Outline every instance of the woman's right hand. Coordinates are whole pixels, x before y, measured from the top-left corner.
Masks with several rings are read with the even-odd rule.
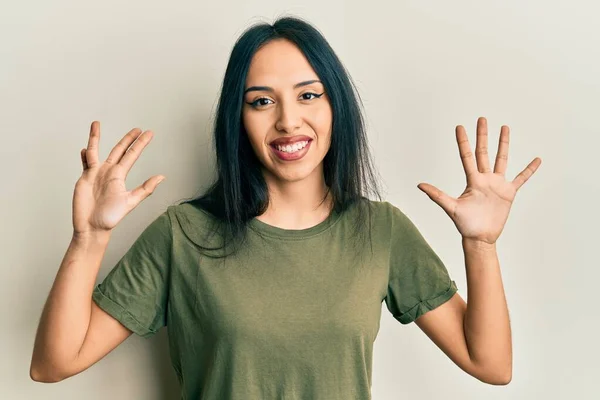
[[[98,151],[100,135],[100,121],[94,121],[91,125],[88,146],[81,150],[81,158],[83,166],[83,172],[75,186],[73,201],[73,217],[74,235],[79,236],[90,234],[109,232],[133,209],[152,193],[164,178],[161,174],[150,178],[141,185],[131,191],[126,191],[125,180],[128,173],[143,150],[153,137],[153,133],[149,130],[142,133],[141,129],[135,127],[123,137],[112,150],[106,160],[100,164],[98,160]]]

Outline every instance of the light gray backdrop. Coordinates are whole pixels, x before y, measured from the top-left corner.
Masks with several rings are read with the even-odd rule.
[[[324,34],[354,77],[365,104],[371,147],[385,187],[385,197],[408,214],[446,264],[463,297],[467,290],[460,236],[447,214],[416,187],[419,182],[428,182],[457,197],[466,184],[454,136],[455,125],[463,124],[474,147],[476,117],[488,117],[490,155],[494,158],[501,125],[509,125],[511,132],[507,178],[513,179],[536,155],[543,160],[540,169],[519,191],[498,247],[513,331],[514,353],[513,381],[507,386],[487,386],[460,370],[415,325],[401,326],[384,308],[380,332],[375,345],[373,399],[599,399],[598,287],[600,282],[597,257],[599,187],[597,167],[600,99],[600,26],[597,22],[600,6],[592,1],[427,1],[248,1],[204,2],[96,1],[2,1],[0,13],[0,92],[2,261],[1,266],[0,399],[177,399],[180,392],[166,351],[166,329],[147,341],[133,336],[89,370],[54,385],[30,381],[29,365],[38,318],[72,233],[71,204],[74,185],[81,173],[80,149],[86,146],[91,120],[102,121],[101,159],[127,131],[138,126],[156,133],[126,181],[130,189],[157,173],[168,179],[118,226],[113,235],[98,280],[103,278],[150,221],[176,200],[195,195],[213,173],[209,126],[229,53],[236,38],[250,23],[287,14],[299,15],[314,23]]]

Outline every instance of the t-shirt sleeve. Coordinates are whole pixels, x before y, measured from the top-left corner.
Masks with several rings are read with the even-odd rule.
[[[169,274],[171,263],[172,233],[169,215],[166,210],[148,225],[125,254],[121,258],[100,284],[94,288],[92,298],[98,306],[119,321],[130,330],[141,337],[149,337],[156,333],[161,327],[166,326],[166,318],[168,294]]]
[[[395,318],[403,324],[408,324],[427,312],[439,306],[451,298],[457,291],[456,284],[450,277],[446,267],[413,223],[401,210],[390,204],[391,208],[391,240],[389,274],[387,293],[385,300],[388,309]]]

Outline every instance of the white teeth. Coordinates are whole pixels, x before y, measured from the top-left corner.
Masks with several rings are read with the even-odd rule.
[[[308,141],[301,141],[303,142],[298,142],[292,145],[288,145],[284,146],[276,145],[275,147],[280,151],[291,153],[295,152],[305,147],[308,143]]]

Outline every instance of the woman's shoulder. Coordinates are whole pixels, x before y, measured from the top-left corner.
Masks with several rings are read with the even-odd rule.
[[[216,219],[210,212],[201,206],[198,202],[191,201],[184,202],[169,206],[168,210],[178,215],[179,216],[183,216],[187,218],[201,219],[202,220],[211,221]]]
[[[387,200],[379,200],[365,199],[365,204],[367,204],[372,214],[375,219],[381,219],[385,220],[390,218],[394,212],[399,211],[399,209]]]
[[[363,197],[359,200],[356,200],[349,205],[344,211],[349,221],[356,221],[351,224],[361,223],[359,224],[364,227],[369,226],[375,229],[379,230],[383,229],[384,231],[388,229],[392,219],[394,206],[387,201],[383,200],[379,201]]]
[[[210,238],[214,233],[218,232],[218,226],[220,222],[216,217],[197,203],[190,201],[172,205],[167,208],[167,212],[170,216],[174,235],[182,235],[199,245],[205,245],[210,242]]]
[[[371,220],[376,227],[387,229],[392,229],[396,228],[400,225],[405,225],[407,220],[410,220],[401,207],[395,205],[389,201],[385,200],[380,200],[382,201],[368,199],[367,204],[369,205]]]

